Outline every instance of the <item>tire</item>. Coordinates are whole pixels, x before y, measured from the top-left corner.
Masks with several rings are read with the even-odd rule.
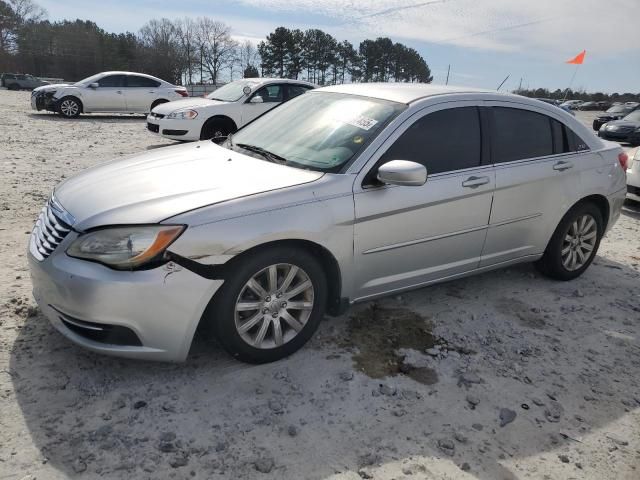
[[[75,118],[79,116],[82,110],[82,106],[77,98],[71,97],[64,97],[59,101],[58,108],[58,113],[67,118]]]
[[[206,121],[201,130],[200,140],[212,140],[217,143],[221,143],[229,134],[233,133],[237,130],[230,120],[226,120],[221,118],[213,118]]]
[[[15,84],[9,84],[7,87],[8,90],[16,91],[20,90],[20,86],[19,85],[14,83]]]
[[[281,359],[297,351],[312,337],[324,315],[327,296],[327,282],[324,270],[315,258],[303,250],[280,247],[275,247],[258,252],[240,260],[213,300],[213,307],[205,320],[209,322],[212,332],[226,351],[239,360],[250,363],[266,363]],[[274,268],[277,288],[270,287],[270,275]],[[279,291],[287,281],[289,283],[283,294]],[[298,288],[303,288],[302,292],[296,293]]]
[[[586,202],[575,206],[567,212],[557,227],[548,245],[542,258],[536,262],[536,266],[540,272],[554,279],[565,281],[571,280],[581,275],[589,266],[595,257],[604,231],[604,225],[602,212],[594,203]]]
[[[149,113],[156,107],[161,104],[168,103],[168,100],[162,99],[158,99],[160,100],[156,100],[153,102],[149,111]]]

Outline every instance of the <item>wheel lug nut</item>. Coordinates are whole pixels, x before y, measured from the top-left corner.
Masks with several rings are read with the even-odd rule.
[[[268,295],[265,299],[266,302],[270,302],[271,301],[271,297],[269,296]]]
[[[267,314],[268,313],[268,309],[266,308],[265,307],[262,311],[263,314]]]
[[[282,302],[281,306],[283,307],[281,308],[286,308],[287,304],[286,302]]]
[[[273,318],[277,318],[278,317],[278,313],[273,313],[272,316]]]

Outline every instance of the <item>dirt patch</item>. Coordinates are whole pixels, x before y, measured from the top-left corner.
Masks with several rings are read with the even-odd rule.
[[[514,317],[518,320],[520,324],[526,327],[536,329],[541,329],[546,327],[546,322],[541,312],[540,308],[530,306],[518,299],[512,298],[505,298],[496,304],[496,309],[503,314],[513,318]]]
[[[437,373],[432,369],[424,367],[420,368],[411,368],[403,363],[404,357],[396,352],[401,349],[412,349],[422,352],[433,347],[447,343],[433,335],[430,320],[410,310],[401,308],[381,308],[375,304],[350,316],[347,329],[347,335],[338,341],[341,346],[353,352],[352,357],[356,368],[372,378],[382,378],[401,374],[405,374],[418,382],[431,385],[438,381]]]

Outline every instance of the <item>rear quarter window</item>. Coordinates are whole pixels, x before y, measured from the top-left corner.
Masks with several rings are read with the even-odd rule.
[[[501,163],[531,158],[554,155],[554,142],[550,120],[546,115],[522,109],[509,107],[492,107],[493,116],[492,141],[492,155],[494,163]]]

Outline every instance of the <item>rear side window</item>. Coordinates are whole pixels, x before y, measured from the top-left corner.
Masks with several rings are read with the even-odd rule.
[[[565,126],[565,131],[567,139],[567,148],[569,152],[584,151],[589,150],[588,146],[585,141],[569,128]]]
[[[479,166],[481,162],[481,135],[479,110],[475,107],[462,107],[438,111],[427,115],[419,119],[401,135],[382,157],[382,163],[392,160],[410,160],[425,165],[429,174],[433,174],[475,167]]]
[[[157,81],[150,78],[137,76],[128,76],[127,81],[127,86],[130,87],[156,88],[160,86],[160,82]]]
[[[549,117],[530,111],[515,108],[499,107],[493,107],[492,154],[494,163],[501,163],[550,155],[554,154],[554,141]]]
[[[111,75],[104,77],[98,81],[99,87],[124,87],[125,85],[126,79],[125,75]]]

